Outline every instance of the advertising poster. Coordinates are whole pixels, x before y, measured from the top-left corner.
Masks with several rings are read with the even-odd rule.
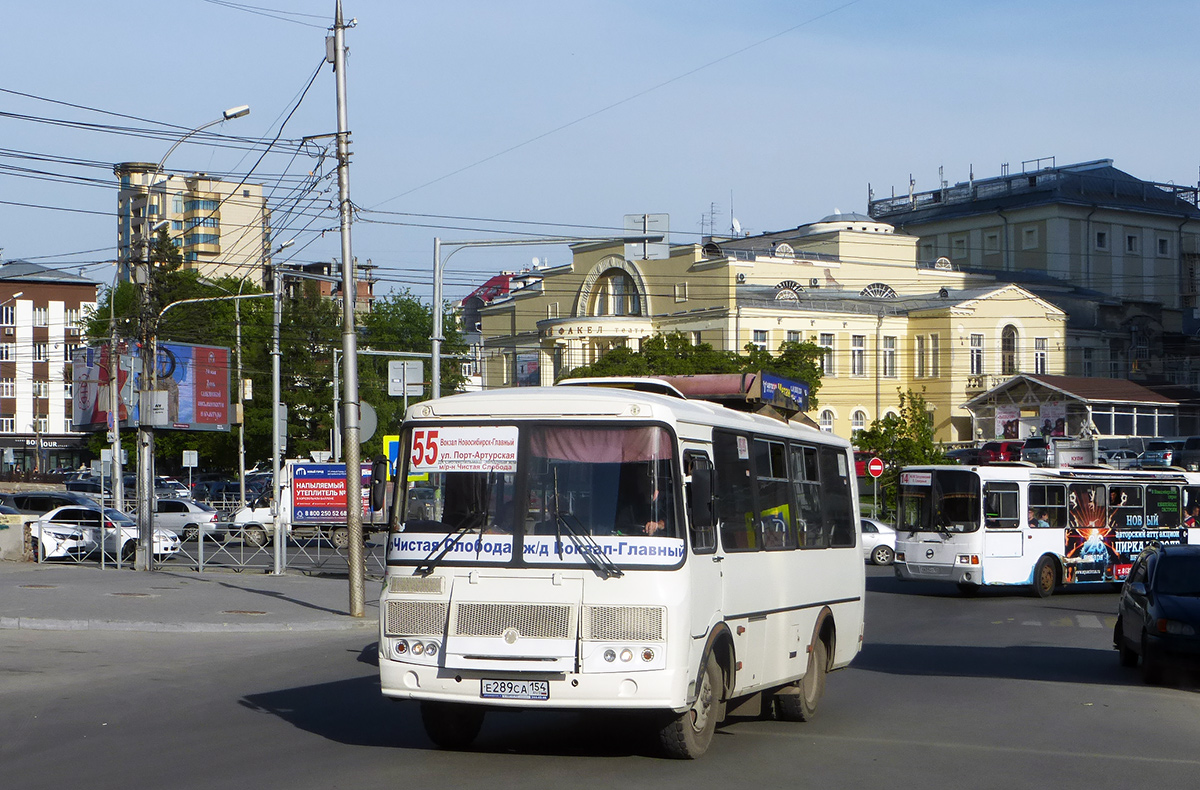
[[[1105,489],[1103,485],[1078,484],[1070,486],[1068,497],[1068,524],[1064,557],[1064,582],[1104,581],[1113,579],[1112,567],[1118,558],[1110,543],[1114,540],[1114,531],[1105,502]]]
[[[167,427],[188,430],[228,431],[230,411],[230,349],[218,347],[160,343],[158,351],[158,389],[167,391]]]
[[[74,429],[80,431],[106,430],[111,424],[110,407],[109,344],[76,349],[72,359],[72,376],[74,396],[72,400],[72,418]],[[134,391],[134,382],[140,372],[140,359],[129,353],[127,349],[119,345],[119,372],[118,376],[120,413],[119,419],[122,428],[132,428],[137,425],[138,413]]]
[[[1039,411],[1040,426],[1038,432],[1042,437],[1061,437],[1066,436],[1066,403],[1062,401],[1056,401],[1043,404]]]
[[[539,353],[521,353],[516,355],[516,383],[518,387],[535,386],[541,386],[539,360]]]
[[[1013,404],[1013,406],[997,406],[995,412],[995,430],[997,438],[1010,439],[1016,439],[1021,438],[1020,407]]]
[[[292,524],[303,524],[344,523],[346,519],[346,480],[344,464],[295,464],[292,468]],[[369,463],[361,466],[362,482],[362,512],[365,520],[370,516],[370,486],[371,468]]]

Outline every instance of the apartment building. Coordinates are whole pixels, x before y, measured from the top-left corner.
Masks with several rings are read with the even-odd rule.
[[[261,284],[263,280],[262,264],[270,252],[271,236],[270,213],[260,184],[225,181],[200,173],[185,176],[171,173],[159,173],[155,164],[134,162],[116,164],[114,171],[120,181],[118,193],[118,259],[127,278],[130,262],[145,258],[147,237],[158,235],[150,232],[161,223],[171,240],[180,250],[185,268],[198,270],[205,278],[248,277]]]
[[[75,432],[71,423],[72,378],[71,361],[73,352],[85,342],[81,336],[82,321],[88,311],[95,308],[98,284],[83,277],[22,261],[0,263],[0,470],[42,471],[62,467],[77,467],[83,457],[87,435]]]

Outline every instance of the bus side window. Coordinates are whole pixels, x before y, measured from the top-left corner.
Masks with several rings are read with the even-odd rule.
[[[684,454],[684,473],[692,479],[685,486],[685,493],[691,533],[692,549],[694,553],[712,553],[716,547],[714,499],[713,501],[713,466],[707,455],[701,452],[689,451]]]
[[[713,438],[715,489],[718,493],[716,510],[719,522],[722,546],[728,551],[753,551],[759,549],[757,523],[754,508],[750,459],[749,437],[720,431],[714,431]]]
[[[799,545],[803,548],[822,548],[828,545],[824,539],[821,491],[817,448],[808,446],[792,445],[791,450],[791,465],[794,499],[797,506],[796,523]]]
[[[764,549],[787,549],[797,547],[791,511],[788,473],[786,459],[786,445],[781,441],[770,441],[763,439],[755,439],[753,444],[755,457],[756,484],[759,508],[759,525]]]
[[[856,530],[850,493],[849,463],[845,452],[842,448],[832,447],[820,447],[821,476],[823,483],[823,510],[829,543],[833,547],[852,547],[856,545]]]
[[[1065,485],[1044,485],[1030,484],[1029,489],[1029,519],[1031,527],[1061,529],[1067,526],[1067,507]]]
[[[1018,508],[1018,485],[1014,483],[989,483],[985,489],[985,527],[989,529],[1015,529],[1021,526],[1021,515]]]

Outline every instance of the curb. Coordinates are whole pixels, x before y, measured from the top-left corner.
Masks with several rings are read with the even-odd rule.
[[[281,623],[172,623],[94,620],[72,620],[25,617],[0,617],[0,630],[61,631],[107,631],[173,633],[270,633],[293,632],[346,631],[377,628],[377,620],[370,618],[349,618],[344,621]]]

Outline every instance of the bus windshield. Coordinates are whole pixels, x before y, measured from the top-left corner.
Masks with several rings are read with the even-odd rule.
[[[981,502],[981,483],[978,474],[969,471],[947,470],[937,470],[905,472],[901,475],[900,510],[897,527],[899,531],[910,532],[968,533],[977,531],[980,526]]]
[[[402,440],[408,449],[407,490],[402,501],[401,535],[429,535],[444,548],[450,535],[482,537],[469,544],[496,549],[486,558],[492,561],[522,558],[527,562],[574,554],[576,563],[589,552],[621,553],[639,541],[669,539],[683,543],[677,498],[678,476],[673,438],[666,429],[656,426],[527,425],[519,426],[444,426],[429,429],[411,428]],[[624,539],[623,547],[612,543],[611,538]],[[484,561],[482,548],[474,560]]]

